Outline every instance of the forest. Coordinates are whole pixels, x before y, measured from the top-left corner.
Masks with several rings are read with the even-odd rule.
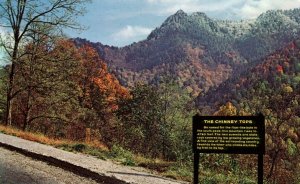
[[[165,44],[168,48],[165,56],[147,63],[152,69],[143,68],[141,62],[136,66],[141,67],[141,73],[131,72],[125,68],[110,65],[102,56],[92,43],[84,42],[69,38],[64,33],[64,28],[83,29],[74,18],[84,13],[85,0],[55,0],[47,2],[19,0],[20,1],[3,1],[0,6],[0,19],[11,34],[1,34],[0,43],[6,53],[7,65],[0,67],[0,126],[13,128],[19,131],[42,135],[55,140],[67,140],[75,142],[75,146],[62,145],[58,146],[80,152],[85,152],[91,142],[96,142],[112,155],[121,155],[119,161],[123,164],[133,166],[143,166],[170,177],[181,180],[192,181],[193,169],[192,134],[192,118],[195,114],[223,116],[252,115],[263,113],[266,119],[266,153],[264,157],[264,175],[266,183],[300,183],[300,42],[297,38],[270,54],[270,50],[260,55],[267,56],[250,64],[234,52],[216,51],[225,61],[218,63],[217,56],[211,56],[205,47],[198,47],[194,44],[184,44],[184,51],[179,47],[175,47],[170,40]],[[252,155],[201,154],[200,177],[202,183],[256,183],[256,157]],[[149,55],[161,49],[156,47],[125,58],[127,59]],[[220,37],[206,40],[214,43],[210,50],[217,49]],[[165,60],[177,60],[174,68],[172,63],[163,63],[163,68],[154,65]],[[233,70],[243,65],[243,72],[233,75]],[[160,30],[156,29],[148,38],[153,39]],[[133,157],[142,157],[148,162],[138,162]],[[206,30],[204,32],[211,37],[215,36]],[[182,40],[176,40],[177,45],[181,45]],[[94,149],[92,155],[99,156]],[[139,42],[131,51],[138,48]],[[135,66],[131,62],[129,68]],[[173,21],[176,17],[167,21]]]

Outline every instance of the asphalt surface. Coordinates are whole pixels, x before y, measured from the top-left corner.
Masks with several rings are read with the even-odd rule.
[[[72,173],[57,167],[49,165],[46,163],[40,161],[34,160],[30,158],[15,152],[11,151],[5,149],[0,147],[0,184],[96,184],[97,182],[93,180],[87,178],[81,177]]]

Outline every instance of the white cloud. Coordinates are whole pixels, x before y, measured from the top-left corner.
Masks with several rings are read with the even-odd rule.
[[[1,42],[0,44],[0,66],[2,64],[2,60],[4,56],[4,50],[1,45]],[[4,33],[4,28],[0,26],[0,43],[3,38],[4,36],[5,31]]]
[[[300,7],[300,0],[283,0],[285,1],[279,0],[146,0],[147,3],[155,8],[156,13],[164,15],[176,13],[175,12],[180,9],[188,13],[195,12],[211,12],[215,13],[219,12],[219,15],[231,13],[235,15],[237,19],[238,18],[244,18],[248,19],[251,18],[255,18],[262,13],[268,10],[275,9],[291,9]]]
[[[152,29],[150,28],[139,26],[135,26],[127,25],[127,26],[123,28],[117,32],[111,35],[111,36],[115,41],[122,40],[123,40],[124,42],[132,40],[137,41],[139,40],[136,40],[142,37],[146,37],[149,34],[151,33]]]
[[[194,12],[200,12],[219,11],[223,11],[231,7],[241,3],[241,1],[239,0],[221,0],[217,1],[207,0],[146,0],[148,4],[158,6],[157,13],[162,14],[170,14],[174,13],[180,9],[184,11],[189,13]]]
[[[268,10],[275,10],[280,9],[284,10],[288,9],[299,8],[300,6],[300,0],[285,0],[284,2],[281,0],[246,0],[242,7],[239,7],[241,8],[233,10],[242,18],[255,18],[261,14],[262,13],[267,11]]]
[[[5,50],[3,46],[1,46],[2,43],[0,43],[0,62],[0,66],[4,66],[4,65],[8,64],[7,57],[6,59],[6,54]],[[4,28],[0,26],[0,42],[7,40],[7,33],[5,29],[6,28]]]

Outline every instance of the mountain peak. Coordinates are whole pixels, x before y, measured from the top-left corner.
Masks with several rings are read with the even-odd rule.
[[[180,23],[185,19],[188,17],[187,13],[186,13],[182,10],[178,10],[176,13],[167,18],[168,19],[164,22],[167,24],[174,23]]]
[[[180,9],[181,10],[179,10],[173,15],[187,15],[184,11]]]
[[[203,12],[195,12],[190,15],[193,17],[207,17],[207,15]]]
[[[282,15],[283,11],[281,10],[269,10],[263,13],[258,16],[257,20],[269,18],[275,18],[279,16],[282,16],[283,14]]]
[[[176,13],[168,17],[159,28],[157,28],[153,31],[150,34],[147,39],[157,38],[158,37],[163,33],[167,31],[171,28],[174,31],[178,29],[179,27],[183,27],[181,26],[186,23],[189,18],[189,16],[182,10],[178,10]]]
[[[155,38],[155,39],[165,34],[170,32],[174,33],[183,32],[187,33],[188,32],[192,33],[199,32],[199,34],[202,34],[202,31],[211,31],[215,32],[218,30],[218,26],[216,22],[208,17],[205,13],[201,12],[191,13],[193,14],[189,15],[182,10],[178,10],[176,13],[170,16],[164,21],[162,25],[151,32],[147,39],[149,40]]]

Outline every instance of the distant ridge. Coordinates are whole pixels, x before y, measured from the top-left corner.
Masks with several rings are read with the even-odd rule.
[[[211,87],[215,87],[223,83],[229,78],[234,78],[240,73],[260,63],[262,59],[299,37],[300,29],[300,9],[294,9],[292,10],[274,10],[268,11],[260,15],[257,19],[251,20],[234,21],[224,20],[215,20],[210,18],[204,13],[199,12],[188,14],[181,10],[170,16],[158,27],[150,33],[147,39],[121,48],[106,46],[100,43],[92,43],[86,40],[78,38],[75,40],[77,44],[89,43],[95,47],[101,56],[108,64],[110,69],[124,85],[132,86],[139,81],[146,83],[157,83],[163,75],[169,75],[176,79],[181,86],[189,91],[195,97],[208,91]]]

